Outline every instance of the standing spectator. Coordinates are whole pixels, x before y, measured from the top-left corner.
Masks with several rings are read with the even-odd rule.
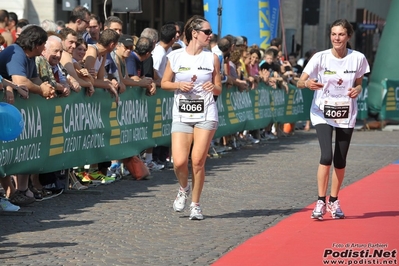
[[[83,34],[83,38],[87,44],[94,44],[98,42],[100,35],[101,30],[102,28],[102,24],[98,16],[94,14],[91,14],[89,23],[89,27],[88,27],[86,32]]]
[[[29,23],[24,20],[19,20],[16,27],[16,38],[18,39],[19,36],[22,31],[23,28],[29,24]]]
[[[121,76],[120,70],[117,67],[115,62],[112,58],[109,52],[106,55],[106,60],[104,65],[107,75],[108,79],[113,80],[113,79],[117,80],[116,76]],[[104,24],[104,30],[109,29],[116,31],[120,36],[122,33],[122,24],[123,24],[122,20],[115,16],[111,16],[109,17],[108,17]],[[122,93],[126,90],[126,87],[124,83],[119,83],[119,92]],[[106,168],[104,171],[106,172]]]
[[[304,58],[301,58],[296,62],[304,68],[309,61],[310,59],[317,51],[315,48],[312,48],[306,52],[305,53]]]
[[[279,51],[283,50],[282,49],[282,39],[277,37],[278,38],[274,38],[271,40],[270,47],[268,48],[273,48]]]
[[[146,59],[143,63],[143,72],[142,74],[147,77],[151,77],[154,81],[154,82],[153,86],[156,87],[156,85],[160,85],[161,80],[156,80],[155,81],[154,76],[153,62],[152,53],[151,56]],[[140,37],[144,37],[148,38],[152,41],[153,47],[154,50],[156,43],[158,43],[159,39],[158,31],[156,29],[150,28],[145,28],[140,35]]]
[[[256,77],[259,76],[259,64],[261,57],[261,55],[259,49],[255,48],[252,48],[249,53],[250,55],[250,61],[247,67],[249,72],[248,74],[254,78],[255,84],[256,82]]]
[[[76,43],[76,47],[73,51],[72,54],[73,60],[72,58],[75,69],[76,69],[80,70],[84,65],[83,59],[85,56],[88,48],[88,44],[85,42],[83,38],[78,38]]]
[[[155,79],[154,70],[154,64],[152,54],[143,61],[143,69],[142,75],[148,78],[152,78],[153,82],[151,84],[149,91],[147,89],[147,95],[150,96],[155,95],[157,86],[160,86],[161,79]],[[159,170],[164,169],[165,166],[163,164],[159,164],[154,160],[153,155],[153,147],[149,147],[151,148],[146,149],[145,154],[146,154],[145,158],[145,162],[147,166],[151,171],[155,171]],[[152,28],[145,28],[141,33],[140,37],[145,37],[149,39],[152,43],[154,48],[159,38],[157,30]],[[151,93],[148,92],[151,91]]]
[[[176,34],[178,34],[177,39],[174,41],[182,47],[180,48],[185,48],[186,46],[185,40],[184,27],[184,22],[180,21],[176,21],[175,24],[177,26],[176,30]]]
[[[146,37],[140,37],[137,41],[134,51],[130,54],[128,58],[125,58],[126,66],[126,71],[125,75],[129,76],[134,81],[138,82],[143,80],[150,81],[147,86],[140,86],[146,88],[147,92],[146,93],[147,95],[151,95],[155,94],[155,86],[151,86],[154,83],[151,77],[144,77],[144,71],[143,62],[148,59],[151,55],[152,50],[154,49],[154,45],[153,41]],[[148,163],[146,162],[147,167],[152,171],[158,171],[165,167],[160,165],[152,161],[152,147],[146,150],[146,157],[151,159]],[[127,61],[129,58],[129,62]]]
[[[210,48],[212,52],[218,56],[221,68],[220,71],[221,75],[222,83],[225,83],[227,80],[227,75],[225,75],[224,66],[224,59],[226,55],[228,57],[230,50],[231,45],[229,41],[228,40],[224,38],[224,41],[220,40],[226,51],[225,52],[225,56],[222,51],[219,47],[219,39],[217,34],[213,34],[211,35],[210,44]]]
[[[119,99],[119,93],[123,93],[126,89],[126,86],[117,79],[119,72],[113,60],[109,54],[113,51],[118,44],[120,30],[119,32],[113,29],[106,28],[100,35],[99,41],[95,44],[89,45],[84,58],[84,68],[92,71],[92,75],[94,80],[93,85],[97,88],[102,88],[108,90],[113,98],[115,96],[115,101],[118,105]],[[104,162],[99,162],[98,167],[99,173],[104,180],[107,178],[106,176],[108,168],[112,164],[109,160]],[[111,71],[106,69],[106,65],[107,57],[109,57],[108,62],[114,65],[114,71],[111,73],[117,73],[117,75],[108,75]]]
[[[41,22],[41,27],[47,32],[51,31],[52,32],[58,32],[58,26],[55,22],[51,20],[46,19]]]
[[[90,20],[90,11],[86,8],[82,6],[77,6],[72,10],[67,27],[72,29],[78,33],[79,34],[83,34],[89,26]]]
[[[16,30],[18,21],[18,17],[17,14],[13,12],[9,12],[8,29],[12,36],[13,40],[13,42],[15,42],[17,37],[16,36]]]
[[[160,42],[157,44],[152,52],[153,63],[154,75],[154,79],[160,81],[162,78],[166,67],[167,59],[167,54],[172,51],[172,46],[175,42],[177,36],[177,26],[173,24],[166,24],[161,27],[160,36]],[[158,146],[153,148],[152,152],[153,154],[153,161],[157,162],[158,165],[166,165],[170,168],[174,167],[171,163],[166,160],[169,154],[169,147],[165,146]]]
[[[88,47],[87,43],[82,39],[84,38],[78,38],[76,44],[76,48],[74,49],[72,54],[73,58],[72,59],[74,68],[76,72],[80,79],[82,79],[92,84],[94,83],[94,79],[88,71],[88,70],[84,68],[84,62],[83,60],[86,54]]]
[[[153,42],[148,38],[144,37],[140,37],[137,42],[135,46],[135,50],[131,53],[130,52],[129,58],[133,57],[133,61],[130,61],[131,64],[129,65],[126,57],[126,69],[129,77],[137,81],[144,77],[143,72],[143,63],[147,58],[151,56],[151,53],[153,49]]]
[[[297,54],[295,53],[291,53],[288,58],[289,60],[290,65],[291,63],[292,71],[296,74],[294,75],[298,77],[302,74],[303,68],[303,67],[298,64],[297,63]]]
[[[154,75],[155,75],[154,80],[161,80],[166,67],[167,58],[167,54],[172,51],[171,48],[175,41],[176,31],[176,27],[171,24],[167,24],[162,26],[160,34],[160,42],[157,44],[152,52],[153,63]]]
[[[76,43],[78,39],[77,33],[73,29],[69,28],[64,28],[59,33],[61,37],[62,41],[63,51],[60,62],[71,76],[78,82],[81,87],[87,88],[87,95],[91,96],[94,92],[94,87],[92,82],[92,78],[85,78],[78,74],[78,70],[75,70],[75,66],[73,60],[73,55],[72,57],[73,52],[76,47]],[[80,90],[80,86],[79,88],[74,90],[78,91]]]
[[[222,88],[219,61],[218,57],[210,51],[204,49],[209,43],[212,30],[208,21],[199,16],[194,16],[187,21],[184,30],[188,44],[186,48],[175,50],[167,56],[169,60],[161,84],[163,89],[175,92],[175,103],[173,107],[172,138],[172,149],[174,168],[180,187],[173,205],[174,210],[179,212],[184,210],[187,199],[190,193],[188,161],[191,153],[192,175],[192,202],[190,206],[190,219],[202,220],[203,216],[199,201],[205,179],[205,165],[208,149],[218,125],[218,113],[216,103],[213,96],[221,93]]]
[[[226,83],[229,86],[233,85],[238,87],[240,91],[246,90],[248,87],[247,82],[238,78],[235,77],[236,73],[230,73],[230,59],[229,61],[230,56],[233,51],[231,42],[228,38],[224,37],[217,42],[217,46],[220,52],[221,52],[221,56],[220,57],[217,53],[220,63],[221,61],[221,71],[222,83]],[[212,52],[216,53],[214,52],[212,48]]]
[[[126,66],[126,59],[130,54],[133,49],[134,44],[133,39],[130,35],[122,35],[119,39],[119,43],[115,49],[111,52],[111,56],[117,64],[117,68],[121,70],[121,74],[118,78],[119,83],[123,82],[126,86],[130,86],[137,87],[135,86],[146,88],[150,86],[153,80],[145,78],[136,80],[129,78],[127,73]],[[140,54],[136,56],[141,57]],[[141,50],[139,46],[139,51]],[[141,45],[141,41],[139,45]],[[146,54],[148,57],[147,53]]]
[[[4,45],[3,43],[4,48],[10,45],[14,42],[13,39],[12,35],[9,31],[8,29],[9,17],[9,13],[5,10],[0,10],[0,35],[2,35],[6,41]]]
[[[117,78],[119,83],[123,83],[127,86],[140,87],[146,89],[151,86],[152,80],[147,78],[140,79],[136,77],[129,78],[126,67],[126,60],[130,55],[133,49],[134,45],[133,37],[125,34],[120,36],[118,45],[116,47],[110,54],[117,67],[121,71]],[[152,44],[151,46],[150,41],[146,41],[144,37],[137,44],[136,48],[138,52],[137,57],[143,60],[149,55],[152,49]],[[109,168],[108,175],[111,176],[115,175],[116,177],[121,174],[120,164],[117,160],[113,160]],[[142,59],[140,54],[144,54]]]
[[[93,45],[89,45],[84,59],[85,63],[84,65],[87,70],[93,70],[92,75],[94,79],[94,84],[93,84],[95,88],[101,88],[105,89],[109,91],[112,97],[115,97],[115,101],[118,103],[119,99],[118,92],[119,85],[117,79],[110,80],[106,77],[105,66],[104,68],[107,53],[109,53],[114,50],[114,49],[118,43],[119,35],[115,30],[107,29],[102,32],[98,43]]]
[[[6,43],[5,39],[1,34],[0,36],[0,52],[4,50],[5,47],[4,47]]]
[[[62,42],[60,38],[54,35],[49,36],[44,49],[41,56],[36,56],[36,66],[38,70],[38,74],[42,81],[48,81],[55,88],[58,95],[63,97],[69,96],[70,92],[70,86],[66,76],[65,76],[63,72],[63,68],[60,64],[60,60],[63,49],[62,46]]]
[[[339,19],[332,23],[330,30],[330,37],[332,48],[317,53],[309,60],[297,84],[298,88],[308,88],[315,91],[310,113],[312,123],[315,127],[321,150],[321,155],[317,173],[318,200],[310,218],[322,220],[327,208],[334,219],[345,218],[338,199],[339,191],[344,178],[346,163],[346,159],[357,116],[357,96],[361,93],[363,76],[370,71],[367,60],[364,55],[350,48],[349,41],[354,32],[351,24],[346,19]],[[326,208],[326,197],[331,165],[334,163],[329,201]],[[332,136],[335,128],[335,149],[333,154],[332,145]]]
[[[120,35],[122,34],[122,29],[123,23],[121,19],[115,16],[109,16],[105,22],[104,25],[104,30],[107,29],[111,29],[115,31]]]
[[[47,99],[55,97],[55,88],[48,82],[42,82],[38,76],[35,61],[35,57],[41,55],[47,40],[47,33],[40,27],[35,25],[31,25],[21,32],[20,36],[15,43],[7,47],[4,51],[0,53],[0,62],[5,62],[0,65],[0,75],[5,78],[10,80],[15,84],[19,86],[24,86],[32,93],[38,94]],[[27,202],[32,203],[33,195],[28,188],[29,175],[17,175],[16,182],[16,190],[10,197],[10,202],[16,205]]]
[[[42,82],[38,76],[35,61],[35,57],[41,55],[47,40],[47,34],[40,26],[32,25],[26,28],[20,35],[16,43],[8,47],[2,52],[0,54],[0,62],[5,62],[0,65],[0,75],[18,85],[23,85],[27,87],[31,93],[38,94],[45,98],[53,98],[55,94],[54,88],[47,82]]]

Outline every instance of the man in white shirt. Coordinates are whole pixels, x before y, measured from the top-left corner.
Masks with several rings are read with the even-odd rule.
[[[176,27],[172,24],[167,24],[162,27],[160,33],[160,42],[157,44],[152,52],[153,63],[154,73],[154,80],[161,80],[166,67],[167,61],[166,55],[172,50],[171,48],[175,41]]]

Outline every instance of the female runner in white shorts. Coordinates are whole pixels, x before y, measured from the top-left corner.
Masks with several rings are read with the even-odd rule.
[[[190,220],[202,220],[203,216],[199,202],[205,178],[205,163],[210,143],[218,126],[218,113],[214,95],[219,95],[222,90],[219,60],[217,56],[205,48],[209,45],[212,32],[209,22],[200,16],[194,16],[187,21],[184,30],[188,47],[172,51],[168,56],[168,61],[161,84],[162,89],[174,92],[173,120],[172,125],[172,150],[174,170],[180,185],[178,193],[173,205],[174,210],[178,212],[183,211],[190,192],[190,186],[188,182],[189,172],[188,165],[189,157],[191,149],[192,178],[192,202],[190,206]]]

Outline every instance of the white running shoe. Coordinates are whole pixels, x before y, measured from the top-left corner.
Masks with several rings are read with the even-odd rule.
[[[18,211],[21,208],[18,206],[13,204],[6,199],[4,198],[0,198],[0,207],[3,211],[12,212]]]
[[[339,200],[334,201],[336,202],[329,202],[327,205],[327,211],[329,211],[330,212],[333,219],[342,219],[346,217],[341,209],[340,205]]]
[[[156,162],[152,161],[148,163],[146,163],[146,164],[149,170],[152,171],[159,171],[163,169],[164,169],[165,166],[161,164],[157,164]]]
[[[189,219],[192,220],[202,220],[204,219],[201,208],[199,204],[195,204],[197,205],[190,205],[190,215]]]
[[[184,191],[181,187],[179,190],[175,200],[173,204],[173,207],[176,212],[180,212],[184,210],[187,199],[190,193],[190,186],[187,191]]]
[[[260,140],[254,138],[251,134],[247,134],[246,137],[247,140],[253,144],[256,144],[260,142]]]
[[[323,216],[326,212],[326,205],[322,200],[318,200],[314,209],[312,213],[311,218],[314,219],[323,220]]]

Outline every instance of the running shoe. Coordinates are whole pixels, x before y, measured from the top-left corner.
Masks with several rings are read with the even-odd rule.
[[[261,140],[266,140],[264,141],[270,140],[274,140],[278,138],[274,135],[270,133],[268,133],[265,131],[260,134],[261,138]]]
[[[97,172],[93,172],[89,174],[89,175],[97,180],[100,180],[101,182],[101,184],[109,184],[115,182],[115,178],[113,177],[109,177],[104,175],[99,171],[95,171]]]
[[[176,212],[180,212],[184,210],[187,199],[190,193],[190,186],[187,191],[184,191],[181,187],[179,190],[176,198],[173,204],[173,207]]]
[[[146,165],[150,171],[159,171],[163,169],[164,169],[165,166],[160,164],[155,163],[157,162],[152,161],[148,163],[146,163]]]
[[[246,136],[246,140],[253,144],[257,144],[261,141],[255,138],[250,134],[247,134]]]
[[[14,212],[19,210],[20,208],[19,206],[15,205],[10,202],[9,201],[9,200],[4,198],[0,198],[0,209],[4,210],[2,211],[10,212]]]
[[[314,219],[323,220],[323,216],[326,212],[326,205],[322,200],[318,200],[314,209],[312,213],[311,218]]]
[[[159,165],[164,165],[164,168],[167,169],[173,168],[173,163],[169,161],[166,160],[166,161],[157,160],[156,164],[157,163]]]
[[[327,205],[327,211],[329,211],[330,212],[333,219],[341,219],[345,218],[345,216],[341,209],[340,205],[339,200],[334,201],[336,202],[329,202]]]
[[[122,170],[122,176],[126,176],[131,175],[130,173],[126,167],[123,167]]]
[[[115,180],[119,180],[123,177],[121,167],[121,165],[116,163],[114,164],[112,164],[111,167],[108,168],[107,172],[107,176],[115,178]]]
[[[52,192],[48,190],[44,189],[46,188],[38,189],[36,188],[31,185],[29,185],[29,189],[34,195],[34,199],[35,197],[36,201],[41,201],[45,200],[52,197]]]
[[[204,219],[203,216],[201,208],[199,204],[194,204],[196,205],[190,205],[190,215],[189,219],[192,220],[202,220]]]
[[[82,182],[87,183],[100,184],[101,182],[101,180],[98,180],[92,176],[88,173],[84,171],[85,172],[82,172],[76,173],[76,175],[80,180],[81,178]]]
[[[30,204],[36,201],[37,200],[33,197],[30,197],[26,195],[27,190],[25,191],[16,190],[11,196],[8,200],[13,204],[19,206],[25,206]]]
[[[211,143],[210,148],[209,146],[208,154],[212,154],[221,153],[225,151],[225,148],[222,146],[218,146]]]

